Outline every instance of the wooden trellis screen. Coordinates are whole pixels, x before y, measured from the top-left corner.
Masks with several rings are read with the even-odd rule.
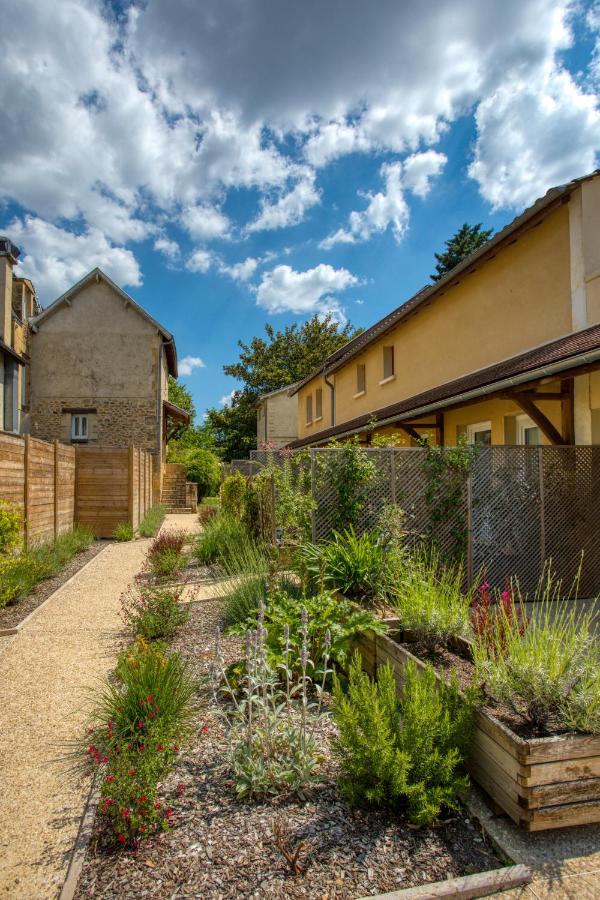
[[[466,567],[468,580],[473,582],[484,569],[491,583],[501,586],[507,577],[517,577],[523,590],[529,593],[533,591],[545,566],[549,561],[567,591],[581,567],[580,596],[600,595],[600,446],[553,446],[531,447],[495,446],[481,448],[465,481],[461,504],[467,539]],[[383,506],[390,503],[400,505],[406,514],[406,524],[412,540],[418,540],[420,535],[432,534],[442,552],[450,552],[454,542],[453,529],[445,522],[433,526],[426,498],[427,476],[424,465],[426,450],[419,448],[379,448],[362,450],[375,465],[376,476],[365,491],[357,531],[375,528]],[[338,449],[319,448],[310,450],[312,492],[315,503],[312,538],[322,541],[348,524],[338,520],[336,490],[328,462]],[[253,463],[266,463],[267,455],[263,450],[252,453]],[[277,454],[270,453],[270,460],[277,460]]]

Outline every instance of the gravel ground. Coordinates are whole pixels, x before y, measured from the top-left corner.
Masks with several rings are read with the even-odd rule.
[[[63,883],[90,783],[73,777],[65,756],[65,744],[80,737],[86,717],[85,700],[88,689],[114,667],[115,656],[121,636],[120,595],[142,565],[149,541],[112,544],[74,579],[54,594],[49,603],[7,645],[0,656],[0,896],[15,898],[55,898]]]
[[[137,853],[105,850],[101,831],[95,831],[80,880],[77,897],[108,900],[150,896],[157,898],[320,898],[355,898],[500,866],[499,861],[484,839],[476,822],[464,812],[439,828],[423,830],[412,829],[404,819],[377,811],[359,812],[351,810],[335,788],[335,764],[328,755],[322,767],[323,783],[312,790],[306,800],[288,799],[273,803],[249,803],[236,800],[227,763],[227,746],[221,721],[207,692],[198,724],[198,738],[185,752],[164,789],[164,795],[175,808],[174,830],[143,845]],[[204,590],[202,601],[190,604],[191,617],[174,644],[187,658],[199,676],[204,676],[213,653],[215,628],[221,623],[221,603],[208,600]],[[302,873],[293,875],[274,834],[278,830],[282,847],[293,853],[300,843],[299,862]],[[222,644],[227,662],[240,657],[240,641],[226,638]],[[319,739],[325,749],[334,729],[330,721],[324,720]],[[182,796],[176,799],[177,785],[183,785]]]
[[[106,542],[95,542],[92,546],[76,555],[64,569],[57,575],[38,584],[30,594],[5,607],[0,610],[0,628],[14,628],[84,566],[107,546]]]

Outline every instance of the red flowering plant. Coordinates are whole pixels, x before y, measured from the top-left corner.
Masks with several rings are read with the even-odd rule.
[[[98,696],[94,712],[94,723],[88,731],[88,745],[85,755],[100,779],[100,813],[110,823],[111,833],[119,843],[130,844],[147,835],[167,828],[171,812],[164,809],[157,795],[157,787],[170,771],[183,741],[191,734],[196,707],[196,684],[179,654],[165,655],[160,649],[139,640],[130,650],[121,655],[114,678],[105,685]]]
[[[165,578],[172,575],[183,566],[184,560],[183,552],[187,536],[185,530],[175,530],[161,531],[153,540],[148,552],[148,564],[153,574],[159,578]]]
[[[506,577],[503,590],[493,589],[485,577],[477,589],[469,614],[470,622],[476,640],[484,646],[488,652],[505,652],[510,631],[516,631],[519,635],[523,635],[529,623],[528,619],[523,609],[520,599],[516,597],[516,591],[510,580]]]

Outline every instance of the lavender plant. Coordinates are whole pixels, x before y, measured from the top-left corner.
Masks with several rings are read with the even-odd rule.
[[[217,637],[213,683],[216,697],[227,701],[222,708],[228,727],[230,747],[230,760],[238,796],[247,799],[294,793],[302,798],[306,789],[318,780],[319,753],[315,735],[316,728],[324,715],[323,696],[326,679],[331,671],[329,667],[331,636],[328,630],[325,636],[320,672],[322,681],[315,685],[309,673],[315,669],[314,662],[310,659],[308,617],[306,610],[302,613],[300,658],[296,662],[288,626],[285,632],[282,659],[276,667],[270,663],[266,650],[267,631],[264,626],[264,612],[261,604],[256,628],[247,632],[245,646],[245,673],[236,689],[229,681],[221,650],[219,631]],[[300,671],[300,677],[293,677],[297,665]]]

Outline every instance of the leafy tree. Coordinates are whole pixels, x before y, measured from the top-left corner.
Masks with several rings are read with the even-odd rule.
[[[349,323],[342,328],[330,314],[323,318],[316,315],[300,326],[296,323],[276,332],[270,323],[265,326],[267,340],[257,336],[248,344],[238,341],[241,350],[238,362],[224,366],[224,372],[242,382],[247,390],[254,392],[257,397],[261,394],[278,389],[302,379],[321,364],[325,358],[345,344],[357,333]]]
[[[256,448],[256,401],[258,394],[243,389],[234,393],[231,404],[221,409],[208,409],[206,416],[206,424],[213,432],[215,439],[215,446],[225,460],[248,457],[250,450]]]
[[[189,413],[192,423],[196,415],[196,411],[191,393],[187,387],[176,380],[173,376],[169,375],[168,392],[168,400],[172,403]]]
[[[436,268],[436,273],[430,276],[434,283],[438,281],[469,255],[489,240],[493,233],[493,229],[483,230],[481,222],[472,226],[465,222],[452,237],[445,242],[446,251],[434,254],[437,261]]]
[[[169,442],[168,458],[169,462],[177,462],[176,457],[180,456],[183,450],[190,449],[203,449],[217,452],[215,433],[213,428],[206,422],[199,425],[195,424],[196,409],[189,389],[169,375],[168,396],[169,401],[188,412],[191,418],[191,424],[181,429],[177,437]]]
[[[323,317],[316,315],[300,326],[295,323],[278,332],[269,324],[265,325],[266,338],[256,336],[249,344],[239,341],[240,353],[238,361],[224,366],[224,372],[242,383],[242,388],[235,392],[229,405],[221,409],[211,409],[207,411],[206,422],[215,434],[216,445],[226,459],[247,457],[250,450],[256,448],[256,402],[261,394],[282,388],[303,378],[320,365],[326,357],[338,349],[359,333],[349,323],[343,327],[330,315]]]

